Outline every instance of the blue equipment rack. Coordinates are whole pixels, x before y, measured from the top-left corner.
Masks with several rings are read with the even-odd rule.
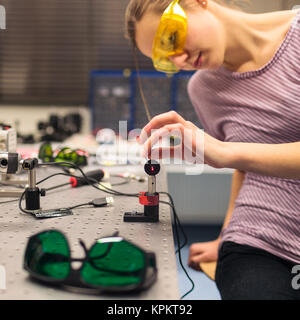
[[[140,95],[137,80],[137,72],[126,69],[117,71],[99,70],[94,70],[90,72],[89,106],[91,111],[91,127],[94,132],[103,128],[111,128],[117,133],[119,129],[119,120],[128,121],[128,131],[139,128],[143,128],[148,121]],[[193,72],[182,71],[171,76],[155,71],[139,71],[142,83],[144,94],[152,116],[171,110],[175,110],[187,120],[191,121],[201,127],[187,93],[187,84]]]

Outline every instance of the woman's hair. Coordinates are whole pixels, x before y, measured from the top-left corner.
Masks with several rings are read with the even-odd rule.
[[[140,21],[146,12],[150,11],[158,14],[162,14],[167,7],[171,2],[173,0],[130,0],[126,10],[125,17],[125,37],[130,40],[131,40],[132,44],[136,47],[135,34],[136,27],[136,23]],[[232,8],[237,8],[234,4],[238,1],[234,0],[229,1],[223,0],[212,0],[215,2],[224,6]],[[190,1],[186,0],[181,0],[180,5],[184,8],[188,8]]]
[[[125,18],[125,37],[132,41],[134,46],[136,46],[135,35],[136,23],[140,21],[146,12],[150,10],[150,11],[160,13],[162,14],[167,7],[170,3],[170,0],[130,0],[130,1],[126,9]]]

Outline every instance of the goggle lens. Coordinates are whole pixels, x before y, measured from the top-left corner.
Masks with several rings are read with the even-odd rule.
[[[39,159],[40,159],[44,162],[53,162],[51,161],[59,162],[68,161],[73,163],[79,166],[86,166],[87,164],[88,153],[83,150],[79,149],[75,149],[75,150],[68,147],[65,147],[61,149],[53,151],[50,143],[45,142],[40,146],[39,153]]]
[[[64,235],[56,231],[49,231],[40,234],[30,239],[27,248],[25,255],[25,260],[27,264],[31,271],[40,275],[51,278],[60,279],[65,279],[69,275],[71,267],[70,266],[70,252],[68,243]]]
[[[87,263],[86,261],[81,271],[81,276],[86,283],[93,285],[98,285],[107,287],[118,286],[124,286],[141,283],[145,265],[145,257],[143,252],[135,246],[124,240],[118,242],[100,243],[95,243],[89,252]]]
[[[54,283],[96,288],[109,290],[115,292],[120,290],[125,291],[133,290],[143,286],[146,280],[147,268],[151,266],[156,270],[155,262],[155,258],[149,258],[143,250],[120,237],[113,236],[108,238],[99,239],[88,251],[82,241],[82,244],[86,252],[86,256],[82,259],[71,259],[70,250],[66,237],[61,232],[54,230],[48,230],[31,237],[28,242],[24,258],[24,266],[32,275],[41,280]],[[73,261],[82,261],[82,268],[73,270],[71,265]],[[155,272],[150,279],[151,281],[155,281]]]
[[[158,28],[154,40],[152,50],[152,58],[154,66],[156,70],[167,73],[175,73],[179,71],[172,61],[168,60],[170,56],[182,53],[184,48],[187,30],[187,20],[186,15],[184,11],[178,3],[178,0],[174,0],[168,7],[163,14]]]

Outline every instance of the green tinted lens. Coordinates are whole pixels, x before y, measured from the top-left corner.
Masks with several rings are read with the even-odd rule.
[[[84,166],[87,165],[87,160],[85,156],[78,156],[76,163],[78,165]]]
[[[53,152],[51,144],[47,143],[43,143],[40,147],[39,152],[39,156],[38,154],[39,159],[40,159],[44,162],[48,162],[53,161]]]
[[[81,272],[82,277],[86,283],[93,285],[99,285],[109,287],[118,286],[122,286],[138,284],[142,281],[145,265],[145,257],[143,251],[128,242],[123,240],[117,242],[101,243],[99,242],[94,245],[89,252],[89,262],[85,262]]]
[[[68,244],[66,239],[62,233],[55,231],[47,231],[31,238],[28,244],[25,255],[25,261],[27,265],[31,271],[40,275],[47,276],[57,279],[63,279],[67,277],[70,271],[70,264],[69,260],[70,256],[70,252]]]
[[[67,147],[65,147],[58,152],[55,158],[55,162],[69,161],[77,165],[87,165],[87,158],[85,155],[81,155],[77,150],[73,150]]]
[[[65,147],[63,148],[57,152],[56,156],[55,157],[55,161],[58,162],[65,161],[69,161],[70,159],[70,157],[71,149],[67,147]]]

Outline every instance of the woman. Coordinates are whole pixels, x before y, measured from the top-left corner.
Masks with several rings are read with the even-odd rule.
[[[300,41],[300,11],[293,10],[260,14],[249,14],[224,6],[220,1],[206,0],[182,0],[179,4],[186,14],[188,25],[183,49],[167,57],[180,70],[200,70],[194,74],[188,85],[188,92],[204,130],[203,136],[204,162],[216,168],[234,168],[230,201],[222,231],[218,239],[207,243],[195,243],[190,247],[189,265],[199,271],[199,262],[217,261],[216,283],[223,299],[300,299],[300,291],[292,288],[292,267],[300,262],[300,134],[300,61],[299,57]],[[131,0],[126,11],[127,32],[132,41],[144,55],[152,59],[152,47],[162,14],[171,1],[167,0]],[[151,157],[151,148],[161,134],[173,130],[189,130],[192,150],[200,147],[194,138],[201,130],[173,111],[156,116],[142,129],[141,140],[147,154]],[[151,129],[158,129],[153,135]]]

